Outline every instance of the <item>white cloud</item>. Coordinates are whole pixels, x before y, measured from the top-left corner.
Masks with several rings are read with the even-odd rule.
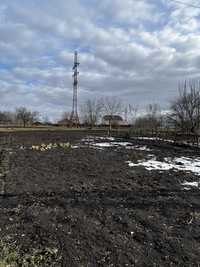
[[[53,117],[59,116],[63,110],[71,110],[73,51],[78,48],[80,57],[80,88],[79,93],[81,103],[85,98],[109,95],[119,96],[126,101],[143,107],[150,102],[159,102],[163,108],[167,108],[168,101],[177,94],[177,84],[182,79],[199,77],[200,57],[200,38],[199,23],[200,9],[180,5],[171,1],[146,1],[120,0],[84,1],[78,0],[74,1],[32,0],[28,1],[22,0],[16,0],[10,1],[2,0],[0,4],[0,56],[1,60],[0,67],[0,104],[2,109],[24,105],[41,112],[48,113]],[[187,2],[195,4],[195,0]]]

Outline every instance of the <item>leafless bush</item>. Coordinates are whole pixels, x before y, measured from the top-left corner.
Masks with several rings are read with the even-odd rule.
[[[101,99],[90,99],[86,100],[82,107],[82,113],[83,123],[91,127],[91,128],[95,126],[96,126],[100,119],[102,114],[103,108],[103,100]]]
[[[192,133],[194,134],[198,133],[200,124],[200,83],[192,82],[188,82],[184,81],[186,82],[181,86],[179,86],[179,96],[172,102],[171,107],[171,112],[169,116],[169,119],[174,127],[178,130],[182,132]]]
[[[157,134],[158,130],[162,125],[162,119],[161,110],[158,104],[150,104],[147,106],[147,110],[146,115],[140,117],[136,119],[134,126],[135,129],[139,129],[144,130],[151,132],[151,134]]]
[[[138,108],[137,106],[134,106],[130,104],[129,103],[126,107],[125,105],[124,113],[125,121],[130,124],[133,125],[135,121],[137,116]]]
[[[38,120],[38,117],[39,113],[34,111],[34,112],[31,111],[24,107],[20,107],[16,109],[16,120],[23,124],[23,127],[26,127],[28,124],[31,125]]]
[[[111,130],[113,125],[113,121],[112,118],[117,115],[120,115],[123,109],[123,106],[121,100],[116,97],[108,97],[103,99],[103,108],[105,116],[108,116],[110,118],[109,121],[109,131]]]
[[[6,125],[11,124],[14,122],[14,114],[12,112],[2,111],[0,113],[0,124]]]

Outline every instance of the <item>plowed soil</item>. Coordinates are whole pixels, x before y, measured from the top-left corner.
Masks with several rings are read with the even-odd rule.
[[[93,267],[98,266],[106,267],[143,266],[200,266],[200,189],[192,186],[188,191],[180,184],[185,181],[197,181],[199,177],[193,173],[172,170],[164,171],[153,170],[149,171],[142,166],[130,168],[126,162],[130,160],[134,162],[148,157],[151,152],[158,158],[183,156],[187,157],[200,157],[200,150],[196,148],[179,146],[168,142],[152,140],[127,140],[134,145],[146,146],[152,151],[129,149],[122,147],[111,147],[96,149],[88,144],[80,141],[87,133],[35,133],[14,133],[8,145],[5,141],[5,134],[1,136],[2,143],[1,150],[1,172],[0,221],[0,236],[3,241],[17,248],[22,259],[35,250],[42,251],[48,248],[55,252],[50,261],[41,261],[37,266]],[[45,151],[38,151],[30,149],[32,145],[44,143],[69,142],[79,147],[65,149],[57,148]],[[34,266],[19,263],[15,266]],[[128,141],[121,139],[117,141]]]

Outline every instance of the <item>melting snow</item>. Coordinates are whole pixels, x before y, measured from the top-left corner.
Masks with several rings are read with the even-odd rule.
[[[90,144],[93,146],[102,147],[113,147],[114,146],[113,143],[105,142],[101,142],[103,143],[94,143]]]
[[[113,137],[103,137],[93,136],[89,136],[81,140],[82,142],[87,143],[92,147],[99,149],[100,148],[118,147],[124,147],[127,149],[132,149],[144,151],[151,151],[151,149],[150,149],[145,146],[137,146],[139,145],[134,146],[132,143],[128,142],[122,142],[118,141]]]
[[[82,139],[81,141],[84,142],[93,142],[99,140],[106,140],[113,141],[116,139],[113,137],[109,137],[95,136],[87,136],[87,137]]]
[[[92,146],[99,147],[115,147],[120,146],[127,147],[125,146],[130,146],[133,144],[126,142],[102,142],[100,143],[91,143]]]
[[[168,170],[173,168],[173,165],[166,162],[157,161],[156,159],[151,159],[147,161],[139,161],[138,163],[134,163],[130,161],[126,162],[128,163],[130,167],[139,166],[143,166],[148,170]]]
[[[133,146],[132,143],[126,142],[100,142],[96,143],[92,143],[89,145],[96,147],[100,147],[104,148],[111,147],[125,147],[127,149],[133,149],[143,151],[151,151],[151,149],[150,149],[145,146]]]
[[[200,175],[200,158],[193,159],[184,157],[180,157],[182,158],[175,158],[174,162],[176,163],[174,164],[178,164],[177,169],[182,170],[190,171],[195,173],[199,175]]]
[[[192,187],[198,187],[199,183],[197,182],[187,182],[187,181],[181,184],[187,187],[189,186]]]
[[[77,145],[72,145],[71,148],[76,149],[80,147]]]
[[[200,158],[193,159],[191,158],[181,157],[179,158],[174,158],[173,160],[170,158],[165,158],[164,161],[159,161],[154,158],[151,159],[146,161],[140,161],[137,163],[133,163],[129,161],[126,163],[128,163],[130,167],[139,166],[143,166],[148,170],[171,170],[169,169],[181,170],[195,173],[196,175],[200,175]]]
[[[152,140],[163,141],[167,142],[174,143],[174,141],[169,139],[164,139],[156,137],[137,137],[134,139],[145,140]]]
[[[165,158],[163,162],[159,161],[157,161],[155,157],[149,160],[145,161],[139,161],[138,163],[134,163],[130,161],[126,161],[130,167],[140,166],[144,166],[147,170],[151,171],[152,170],[158,170],[162,171],[174,169],[175,170],[180,170],[185,171],[192,172],[197,175],[200,175],[200,158],[193,159],[191,158],[182,157],[180,158],[176,158],[172,160],[171,158]],[[190,182],[186,181],[181,184],[183,185],[185,190],[190,190],[192,186],[193,187],[199,187],[200,185],[200,181],[194,182]]]
[[[132,148],[136,150],[145,151],[150,151],[152,150],[146,147],[148,146],[133,146]]]

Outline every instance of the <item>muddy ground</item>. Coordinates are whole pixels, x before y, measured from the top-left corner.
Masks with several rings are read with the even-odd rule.
[[[200,266],[200,190],[197,186],[186,189],[180,184],[185,181],[196,181],[200,178],[197,174],[181,171],[167,170],[169,171],[147,170],[141,166],[130,168],[126,162],[131,160],[133,162],[146,158],[153,153],[160,161],[165,157],[200,157],[200,149],[177,145],[168,142],[152,140],[127,140],[134,146],[145,146],[152,151],[145,150],[127,149],[123,146],[119,147],[95,148],[90,146],[90,142],[80,142],[87,134],[79,132],[70,133],[50,133],[25,133],[11,134],[9,144],[5,134],[0,135],[1,144],[0,189],[0,229],[1,245],[6,247],[6,252],[0,254],[0,259],[5,262],[9,261],[15,266],[63,266],[67,267],[124,266]],[[32,144],[69,142],[76,146],[71,148],[55,148],[45,151],[39,151],[31,149]],[[14,250],[14,259],[10,259],[8,254],[13,254]],[[128,141],[121,139],[117,141]]]

